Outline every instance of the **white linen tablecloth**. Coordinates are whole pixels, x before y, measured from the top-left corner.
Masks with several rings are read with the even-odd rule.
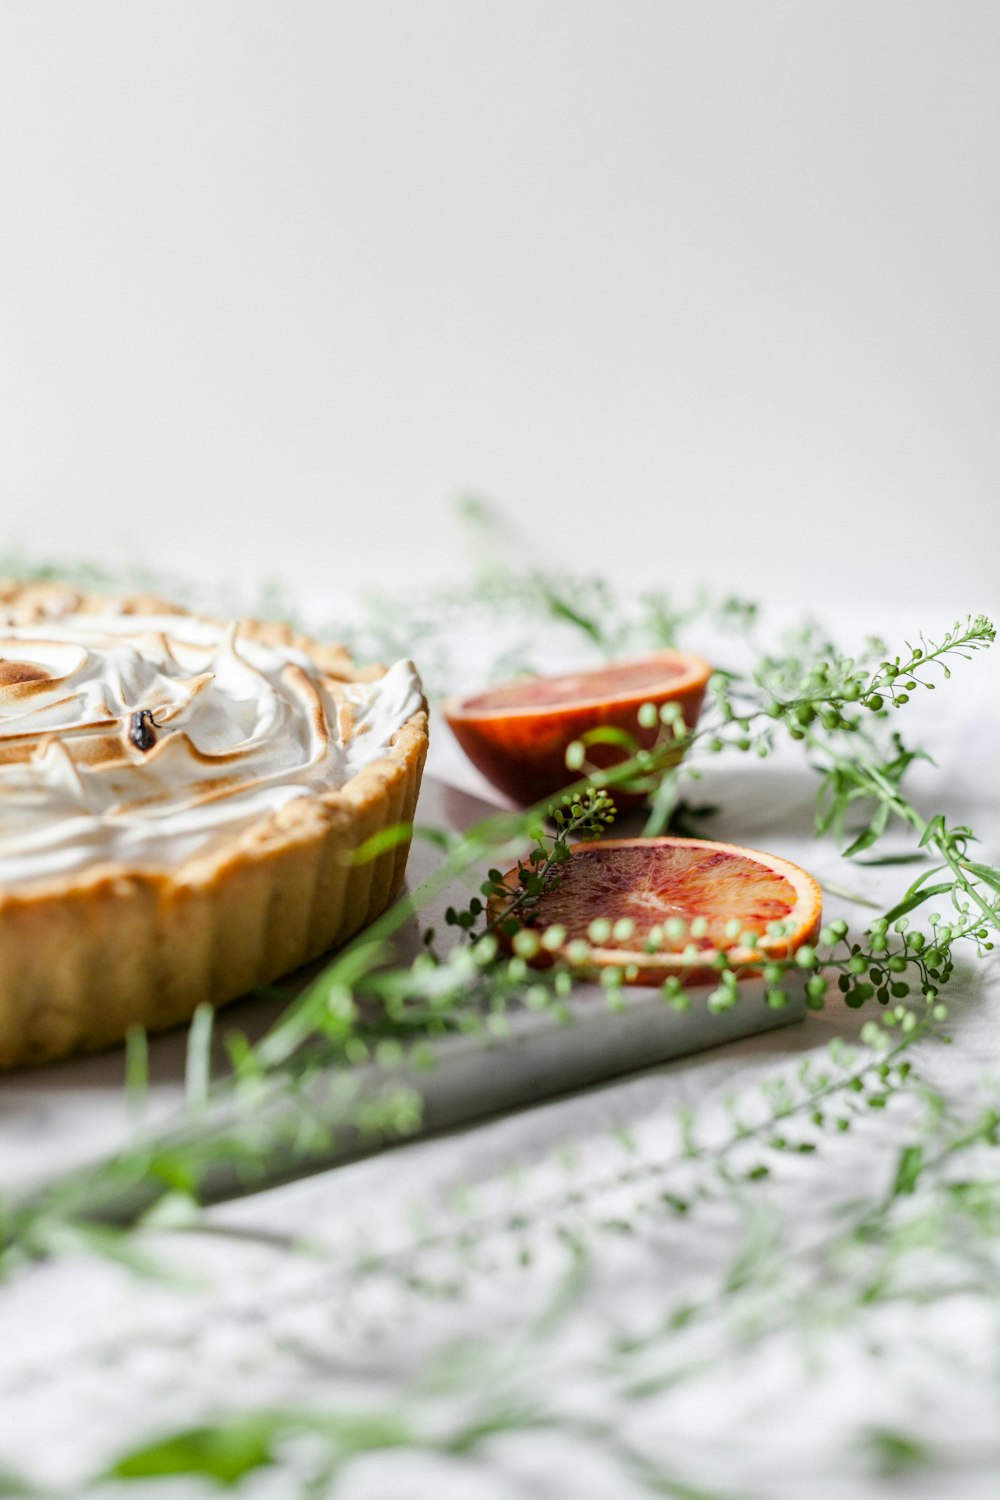
[[[647,1493],[638,1471],[585,1431],[604,1424],[635,1452],[654,1452],[680,1493],[747,1500],[873,1500],[904,1495],[915,1500],[993,1500],[1000,1490],[996,1302],[953,1297],[883,1306],[839,1320],[834,1285],[814,1291],[815,1320],[774,1318],[856,1199],[888,1184],[922,1106],[909,1094],[844,1135],[823,1135],[817,1155],[773,1157],[770,1183],[733,1194],[720,1192],[681,1215],[645,1208],[661,1178],[621,1183],[622,1170],[670,1157],[679,1144],[679,1111],[693,1109],[707,1134],[724,1129],[726,1097],[759,1101],[758,1083],[822,1053],[833,1036],[855,1038],[864,1019],[834,999],[805,1022],[383,1154],[208,1211],[215,1235],[148,1229],[139,1243],[174,1279],[149,1278],[77,1253],[22,1271],[0,1290],[0,1465],[72,1494],[124,1447],[227,1412],[266,1408],[386,1412],[441,1436],[472,1410],[525,1405],[540,1419],[556,1407],[560,1424],[519,1424],[466,1453],[386,1449],[348,1465],[335,1492],[352,1500],[628,1499]],[[915,767],[909,788],[921,807],[974,827],[984,859],[1000,859],[999,662],[989,655],[956,667],[953,681],[912,702],[900,722],[908,737],[928,744],[938,765]],[[853,867],[809,835],[815,780],[790,750],[770,762],[720,761],[696,795],[722,804],[712,833],[796,858],[824,878],[888,904],[913,875],[909,867]],[[958,1106],[1000,1063],[1000,984],[995,963],[969,963],[948,991],[952,1045],[925,1044],[919,1067]],[[427,1232],[521,1212],[535,1206],[531,1264],[519,1264],[518,1235],[487,1235],[470,1253],[406,1251]],[[44,1131],[52,1159],[79,1150],[69,1104],[27,1124],[16,1115],[17,1084],[0,1084],[3,1128]],[[716,1307],[651,1347],[647,1364],[618,1360],[618,1335],[646,1333],[683,1304],[706,1298]],[[403,1273],[463,1283],[455,1296],[429,1296],[397,1274],[360,1278],[349,1271],[362,1246],[397,1253]],[[310,1460],[307,1441],[282,1464],[250,1474],[241,1494],[298,1496]],[[544,1333],[525,1333],[577,1262],[561,1231],[579,1227],[588,1250],[580,1285]],[[725,1295],[735,1252],[753,1246],[756,1293]],[[216,1492],[209,1482],[186,1476],[140,1486],[135,1493],[192,1497]],[[475,786],[439,729],[434,770]],[[452,1379],[421,1387],[444,1348],[451,1348]],[[833,898],[828,906],[863,928],[867,909]],[[933,1457],[920,1463],[891,1437],[919,1438]],[[581,1202],[547,1215],[538,1206],[579,1192]],[[631,1218],[631,1234],[595,1225]]]

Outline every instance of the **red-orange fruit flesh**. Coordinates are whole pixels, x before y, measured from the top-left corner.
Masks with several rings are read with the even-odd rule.
[[[676,703],[689,730],[696,725],[712,668],[700,658],[676,651],[662,651],[642,660],[613,663],[598,669],[550,677],[536,677],[508,683],[463,700],[451,700],[444,705],[444,717],[466,754],[492,785],[516,802],[527,805],[556,793],[577,780],[580,774],[566,767],[566,748],[589,732],[608,725],[631,734],[642,748],[652,748],[659,729],[640,726],[638,718],[641,705]],[[586,753],[591,764],[604,768],[620,763],[626,754],[620,746],[594,744]],[[637,800],[612,791],[620,806]]]
[[[566,932],[559,950],[539,954],[539,962],[548,963],[576,939],[591,943],[594,920],[629,921],[634,925],[629,936],[617,939],[613,935],[592,948],[589,962],[596,966],[632,966],[631,983],[658,983],[672,973],[694,984],[717,977],[709,959],[721,950],[735,963],[745,962],[752,951],[766,957],[787,957],[817,936],[821,919],[821,893],[814,879],[794,864],[779,857],[726,844],[669,838],[613,840],[575,846],[556,885],[539,898],[529,917],[536,932],[558,926]],[[675,917],[684,924],[685,932],[676,938],[663,929]],[[518,873],[514,868],[503,880],[511,894],[517,889]],[[692,966],[689,960],[692,946],[707,958],[705,964]],[[499,916],[504,903],[494,897],[490,916]],[[699,918],[704,927],[696,938],[687,930]],[[746,947],[744,937],[752,932],[759,939],[752,950]],[[775,922],[784,925],[780,937],[768,931]],[[655,951],[647,951],[655,928]]]

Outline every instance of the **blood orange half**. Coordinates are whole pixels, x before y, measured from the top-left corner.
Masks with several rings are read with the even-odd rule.
[[[556,885],[544,892],[530,910],[530,924],[537,932],[560,927],[564,934],[554,947],[543,949],[535,958],[542,965],[567,955],[568,945],[581,940],[589,946],[588,966],[627,968],[626,981],[637,984],[656,984],[673,974],[692,984],[718,978],[710,960],[723,951],[734,966],[757,958],[786,958],[817,937],[821,919],[821,891],[811,876],[791,862],[767,853],[709,841],[666,837],[609,840],[575,845]],[[490,900],[490,920],[500,921],[510,898],[497,895]],[[516,867],[503,878],[504,890],[513,895],[520,884]]]
[[[516,801],[526,805],[561,790],[578,778],[566,765],[566,747],[589,732],[607,726],[626,731],[648,750],[656,740],[657,728],[638,724],[641,705],[677,703],[688,729],[696,724],[712,668],[704,659],[685,653],[665,649],[641,660],[612,663],[598,669],[550,677],[537,676],[507,683],[463,700],[449,700],[444,706],[445,719],[466,754],[492,785]],[[626,753],[621,745],[595,744],[588,749],[588,760],[601,768],[622,762]]]

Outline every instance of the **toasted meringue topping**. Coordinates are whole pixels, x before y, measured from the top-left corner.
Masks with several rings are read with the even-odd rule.
[[[223,837],[231,836],[296,798],[338,790],[367,764],[385,755],[397,731],[423,703],[419,679],[411,661],[399,661],[374,682],[350,683],[329,677],[302,651],[240,637],[238,622],[228,627],[183,615],[108,615],[72,615],[31,625],[0,628],[0,882],[7,885],[113,861],[135,866],[173,867]]]

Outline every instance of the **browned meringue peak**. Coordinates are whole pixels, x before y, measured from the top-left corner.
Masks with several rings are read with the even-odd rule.
[[[422,704],[420,685],[411,663],[402,662],[371,682],[343,682],[324,674],[304,651],[242,637],[240,629],[181,614],[137,616],[118,613],[51,616],[39,624],[0,628],[0,658],[27,664],[41,674],[29,683],[0,688],[0,883],[72,870],[97,859],[173,864],[296,798],[336,790],[368,763],[384,754],[397,730]]]
[[[0,691],[10,692],[20,688],[22,692],[35,690],[33,684],[49,681],[49,672],[33,663],[15,660],[0,658]]]

